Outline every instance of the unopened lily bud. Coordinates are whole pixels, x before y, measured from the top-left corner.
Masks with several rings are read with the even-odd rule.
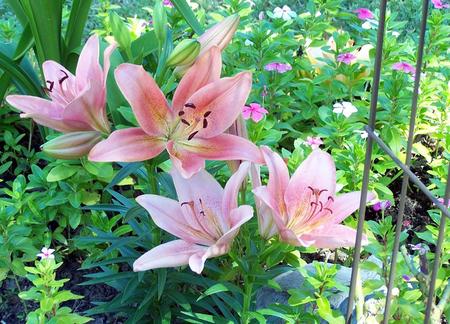
[[[197,39],[200,43],[201,47],[198,57],[202,55],[214,46],[217,46],[221,51],[228,45],[237,29],[239,22],[240,18],[238,14],[234,14],[224,19],[207,30]],[[175,71],[176,75],[183,76],[192,64],[178,65]]]
[[[82,157],[88,154],[94,145],[101,141],[102,138],[100,133],[96,131],[83,131],[79,132],[74,132],[65,134],[54,139],[49,141],[41,146],[41,148],[44,152],[53,157],[61,159],[74,159]]]
[[[193,63],[197,57],[200,52],[201,45],[197,40],[189,39],[185,39],[178,44],[172,52],[168,58],[166,63],[170,66],[189,65]]]
[[[161,49],[165,41],[167,32],[166,25],[167,27],[167,16],[166,11],[161,1],[156,1],[153,11],[153,25],[156,37],[158,41],[158,42]]]

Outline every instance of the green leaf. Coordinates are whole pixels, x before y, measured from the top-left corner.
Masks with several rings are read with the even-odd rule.
[[[201,35],[204,31],[197,19],[194,13],[187,2],[184,0],[173,0],[172,2],[175,7],[180,13],[186,21],[192,28],[197,35]]]
[[[66,179],[70,177],[76,173],[80,169],[77,167],[70,166],[68,165],[62,164],[55,167],[51,170],[50,171],[47,176],[47,181],[50,182],[54,182]]]
[[[55,301],[55,302],[60,303],[71,300],[75,300],[84,298],[83,296],[74,294],[71,292],[67,290],[65,290],[60,292],[59,292],[53,297]]]
[[[0,48],[0,68],[14,81],[18,84],[22,91],[30,95],[39,96],[42,94],[40,88],[29,75],[25,72],[21,66],[16,63],[6,55],[5,55]]]
[[[34,39],[29,24],[27,24],[22,32],[22,33],[16,48],[15,51],[13,59],[15,61],[20,61],[22,58],[34,44]]]
[[[87,20],[90,7],[92,3],[92,0],[73,0],[66,32],[65,37],[66,48],[65,57],[65,61],[69,54],[75,49],[80,46],[83,34],[83,31]]]
[[[122,20],[116,13],[112,11],[109,16],[109,19],[113,35],[115,39],[119,45],[122,50],[124,50],[129,60],[133,58],[131,50],[131,45],[132,41],[130,33],[126,25]]]
[[[36,50],[38,60],[40,67],[45,60],[53,60],[61,63],[61,45],[62,47],[61,36],[62,4],[63,4],[63,0],[22,0],[22,6],[27,17],[33,35],[35,40]]]

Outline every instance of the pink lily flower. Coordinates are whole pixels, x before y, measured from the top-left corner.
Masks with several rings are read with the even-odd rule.
[[[244,205],[237,207],[237,196],[241,185],[249,170],[250,162],[244,162],[229,180],[223,190],[220,184],[209,174],[203,169],[189,179],[184,179],[175,168],[171,171],[179,201],[156,195],[143,195],[136,198],[137,202],[147,210],[157,226],[181,239],[162,244],[147,252],[135,261],[133,265],[134,271],[143,271],[151,269],[179,266],[189,264],[191,270],[199,274],[202,272],[206,259],[226,254],[229,252],[234,238],[238,233],[241,226],[253,216],[252,206]]]
[[[253,143],[243,138],[224,133],[238,117],[251,89],[251,74],[247,71],[228,78],[220,78],[221,64],[221,55],[218,47],[214,47],[199,59],[181,80],[175,92],[171,107],[153,79],[141,66],[130,64],[122,64],[115,71],[115,77],[119,87],[132,108],[140,127],[116,130],[105,140],[97,144],[88,155],[90,160],[104,162],[108,161],[131,162],[151,159],[167,149],[173,164],[184,177],[188,178],[203,168],[206,160],[248,160],[260,163],[264,162],[259,150]]]
[[[343,54],[339,54],[337,58],[337,61],[341,62],[347,65],[351,64],[353,60],[355,60],[357,58],[354,54],[350,53],[341,53]]]
[[[269,169],[269,181],[267,186],[262,186],[253,190],[256,196],[272,209],[274,221],[277,227],[281,240],[296,246],[314,246],[318,248],[334,248],[355,246],[356,231],[349,227],[339,224],[359,207],[361,192],[353,192],[336,196],[336,171],[334,163],[330,155],[319,149],[315,149],[299,167],[290,179],[288,169],[282,158],[267,147],[262,147],[264,158]],[[368,193],[368,202],[376,196],[372,193]],[[367,238],[363,236],[363,243],[367,245]]]
[[[264,107],[257,103],[251,103],[250,105],[246,106],[244,106],[242,113],[243,118],[246,120],[251,118],[253,121],[257,123],[257,122],[261,121],[268,112]]]
[[[105,110],[106,98],[106,79],[110,64],[110,56],[116,45],[111,45],[104,51],[104,64],[103,69],[99,63],[99,37],[91,36],[81,52],[76,70],[76,76],[55,61],[47,61],[43,63],[43,70],[46,82],[45,91],[51,100],[33,96],[19,95],[9,95],[6,99],[9,104],[22,111],[21,118],[30,117],[37,123],[64,133],[83,131],[97,131],[101,133],[108,133],[110,129]]]
[[[365,8],[359,8],[353,11],[356,13],[357,13],[357,17],[361,20],[366,20],[373,19],[374,17],[374,15],[369,9]]]

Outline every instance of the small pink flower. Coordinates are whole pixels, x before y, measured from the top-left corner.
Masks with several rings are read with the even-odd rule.
[[[264,12],[262,11],[258,14],[258,18],[260,21],[264,20],[265,16]]]
[[[163,5],[170,8],[173,8],[174,6],[170,0],[163,0]]]
[[[49,249],[45,247],[44,246],[41,250],[41,253],[39,253],[36,255],[42,259],[40,260],[47,259],[54,259],[54,257],[53,252],[56,250],[52,249]]]
[[[357,17],[361,20],[366,20],[375,18],[374,17],[374,15],[369,9],[365,8],[359,8],[353,11],[356,13],[357,13]]]
[[[449,4],[444,4],[442,0],[431,0],[433,4],[435,9],[440,9],[449,8],[450,6]]]
[[[314,137],[308,136],[305,142],[307,145],[311,146],[312,149],[316,149],[320,147],[319,146],[323,144],[323,142],[320,137]]]
[[[379,201],[372,206],[372,209],[377,212],[379,211],[383,211],[391,207],[392,205],[390,201],[388,200],[382,200],[384,201]]]
[[[338,61],[348,65],[352,63],[352,61],[356,59],[356,56],[354,54],[350,53],[341,53],[343,54],[339,54],[337,58]]]
[[[406,62],[401,61],[393,64],[392,67],[393,70],[402,71],[406,73],[410,73],[412,75],[416,74],[415,73],[415,68],[410,64]]]
[[[247,119],[251,118],[254,122],[258,122],[261,121],[268,112],[267,110],[263,108],[260,104],[256,103],[252,103],[248,106],[244,106],[244,108],[242,114],[243,118],[247,120]]]
[[[276,71],[279,73],[284,73],[288,71],[292,70],[292,66],[288,63],[273,62],[266,65],[265,65],[264,69],[267,71]]]
[[[445,199],[441,198],[436,199],[442,204],[444,205],[444,200]],[[447,207],[450,207],[450,200],[447,204]]]

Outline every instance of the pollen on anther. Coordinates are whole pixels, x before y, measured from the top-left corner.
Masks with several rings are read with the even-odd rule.
[[[190,126],[190,124],[187,120],[183,119],[181,119],[181,123],[182,122],[188,126]]]
[[[69,76],[68,75],[64,70],[60,70],[63,74],[64,72],[64,76],[60,79],[58,81],[60,85],[67,79],[68,79]]]
[[[207,117],[211,114],[211,111],[208,111],[204,113],[204,117],[206,118]]]
[[[187,103],[183,106],[194,109],[197,107],[192,103]]]
[[[181,116],[185,114],[185,112],[184,111],[180,111],[178,114],[178,116]]]
[[[204,119],[203,122],[203,128],[207,128],[208,124],[208,123],[207,119]]]
[[[196,132],[191,133],[188,137],[187,139],[190,140],[198,133],[198,131],[194,131]]]

